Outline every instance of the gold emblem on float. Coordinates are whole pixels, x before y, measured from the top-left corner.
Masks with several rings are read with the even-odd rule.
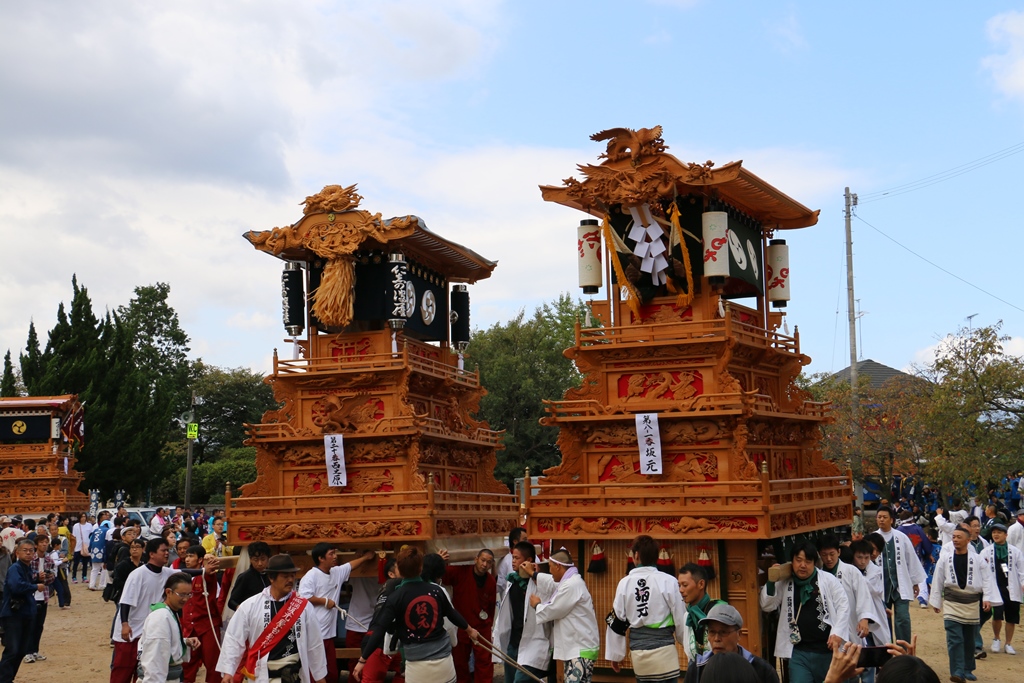
[[[11,428],[13,433],[19,435],[24,434],[27,429],[27,426],[25,422],[20,420],[15,420],[12,424]]]

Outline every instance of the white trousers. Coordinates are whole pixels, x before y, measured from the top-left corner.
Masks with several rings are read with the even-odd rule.
[[[93,562],[91,565],[89,588],[95,590],[102,590],[106,587],[108,580],[107,572],[103,564],[99,562]]]

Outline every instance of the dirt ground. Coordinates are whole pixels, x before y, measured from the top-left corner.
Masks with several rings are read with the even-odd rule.
[[[72,610],[58,610],[55,599],[50,609],[41,644],[42,652],[49,658],[45,661],[22,665],[17,679],[18,683],[102,683],[108,679],[111,654],[109,635],[114,609],[112,605],[103,602],[99,592],[88,591],[82,584],[72,585],[73,595]],[[943,682],[949,679],[942,618],[931,610],[913,608],[911,613],[914,630],[918,635],[918,654],[934,668]],[[1019,632],[1015,639],[1019,655],[992,654],[977,663],[978,680],[984,683],[1024,683],[1024,632]],[[991,627],[985,624],[986,648],[991,640]],[[201,670],[199,680],[204,681],[206,676]]]

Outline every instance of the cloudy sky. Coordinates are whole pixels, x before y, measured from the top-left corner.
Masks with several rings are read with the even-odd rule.
[[[810,207],[822,209],[818,226],[790,233],[793,297],[789,317],[816,372],[838,370],[848,365],[842,206],[845,185],[863,199],[853,228],[863,356],[900,368],[924,360],[941,337],[963,325],[1003,322],[1006,334],[1024,338],[1019,198],[1024,144],[1024,15],[1010,3],[857,3],[655,0],[644,2],[487,2],[483,0],[129,3],[101,1],[2,3],[0,16],[0,350],[22,351],[30,319],[43,331],[52,326],[58,301],[69,301],[73,273],[88,288],[97,311],[125,304],[135,286],[167,281],[196,356],[216,365],[267,370],[273,347],[281,347],[279,261],[252,249],[240,234],[295,222],[303,198],[327,184],[359,184],[365,208],[389,216],[416,213],[438,232],[500,262],[492,278],[472,288],[474,327],[487,327],[575,288],[574,241],[579,213],[541,201],[537,184],[557,184],[603,150],[587,136],[606,127],[662,125],[670,151],[684,161],[737,161]]]

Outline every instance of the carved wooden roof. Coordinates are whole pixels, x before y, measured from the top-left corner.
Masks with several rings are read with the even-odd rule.
[[[36,409],[59,410],[70,408],[73,403],[77,401],[77,395],[62,395],[56,396],[10,397],[0,398],[0,413],[10,411],[20,411]]]
[[[694,193],[714,195],[760,222],[766,229],[789,229],[807,227],[817,224],[819,211],[810,209],[750,172],[738,160],[715,168],[711,160],[703,164],[682,162],[664,151],[666,147],[660,137],[661,127],[650,129],[615,129],[597,134],[591,139],[610,140],[601,165],[579,165],[578,169],[585,178],[581,181],[571,177],[563,181],[563,186],[540,186],[543,199],[587,212],[600,217],[607,213],[609,207],[616,204],[633,205]]]

